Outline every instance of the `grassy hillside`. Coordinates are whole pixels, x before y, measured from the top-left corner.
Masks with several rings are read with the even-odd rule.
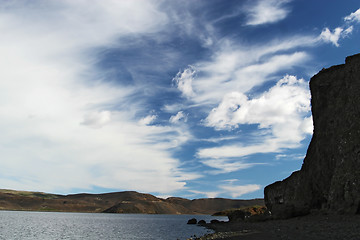
[[[0,192],[0,210],[16,210],[39,211],[79,212],[96,212],[119,213],[138,213],[161,214],[212,214],[227,209],[232,209],[255,205],[263,205],[263,199],[245,200],[237,200],[217,198],[209,199],[198,199],[192,200],[181,198],[174,198],[162,199],[149,194],[145,194],[132,191],[97,194],[85,194],[61,195],[38,192],[19,191],[2,189]]]

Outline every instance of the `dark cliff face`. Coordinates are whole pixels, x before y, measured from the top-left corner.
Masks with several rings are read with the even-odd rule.
[[[341,213],[360,214],[360,54],[346,58],[346,64],[331,67],[321,71],[310,80],[311,99],[314,127],[314,133],[301,169],[286,179],[272,184],[265,188],[265,203],[274,216],[284,218],[307,214],[314,209],[319,209]]]

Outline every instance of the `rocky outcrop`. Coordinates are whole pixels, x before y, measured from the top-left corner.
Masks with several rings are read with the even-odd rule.
[[[266,220],[268,217],[268,212],[265,206],[254,206],[252,207],[248,207],[236,210],[229,210],[227,214],[229,221],[230,222],[252,221],[255,220],[255,221]]]
[[[180,205],[190,210],[195,214],[212,214],[228,209],[234,209],[252,206],[264,206],[264,199],[238,200],[232,199],[216,198],[212,198],[196,199],[192,200],[180,198],[167,198],[165,201],[170,203]]]
[[[193,219],[189,219],[187,223],[188,224],[197,224],[197,219],[195,218],[191,218]]]
[[[275,217],[285,218],[307,214],[316,209],[341,213],[360,214],[360,54],[346,58],[345,64],[332,67],[321,71],[310,80],[311,99],[314,128],[314,133],[301,169],[282,181],[276,182],[266,187],[264,191],[265,197],[265,203],[267,207]]]
[[[198,225],[202,225],[200,226],[206,225],[206,221],[204,220],[199,220]]]

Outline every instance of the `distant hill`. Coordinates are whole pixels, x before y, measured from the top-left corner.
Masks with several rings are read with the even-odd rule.
[[[78,212],[133,213],[158,214],[211,214],[228,209],[238,208],[255,205],[264,205],[263,199],[243,200],[237,200],[218,198],[208,198],[191,200],[182,198],[177,198],[173,197],[165,199],[159,198],[149,194],[145,194],[132,191],[118,192],[99,194],[85,194],[61,195],[38,192],[7,190],[0,190],[0,210],[15,210],[38,211]]]

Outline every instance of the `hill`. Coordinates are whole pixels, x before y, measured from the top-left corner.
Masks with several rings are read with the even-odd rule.
[[[62,195],[37,192],[19,191],[2,189],[0,192],[0,210],[47,211],[70,212],[93,212],[98,213],[102,212],[109,213],[134,213],[157,214],[211,214],[228,209],[239,208],[254,205],[264,205],[263,199],[243,200],[237,200],[218,198],[209,198],[189,200],[189,199],[171,197],[166,199],[159,198],[149,194],[140,193],[132,191],[118,192],[98,194],[88,194],[84,193],[80,194]]]

